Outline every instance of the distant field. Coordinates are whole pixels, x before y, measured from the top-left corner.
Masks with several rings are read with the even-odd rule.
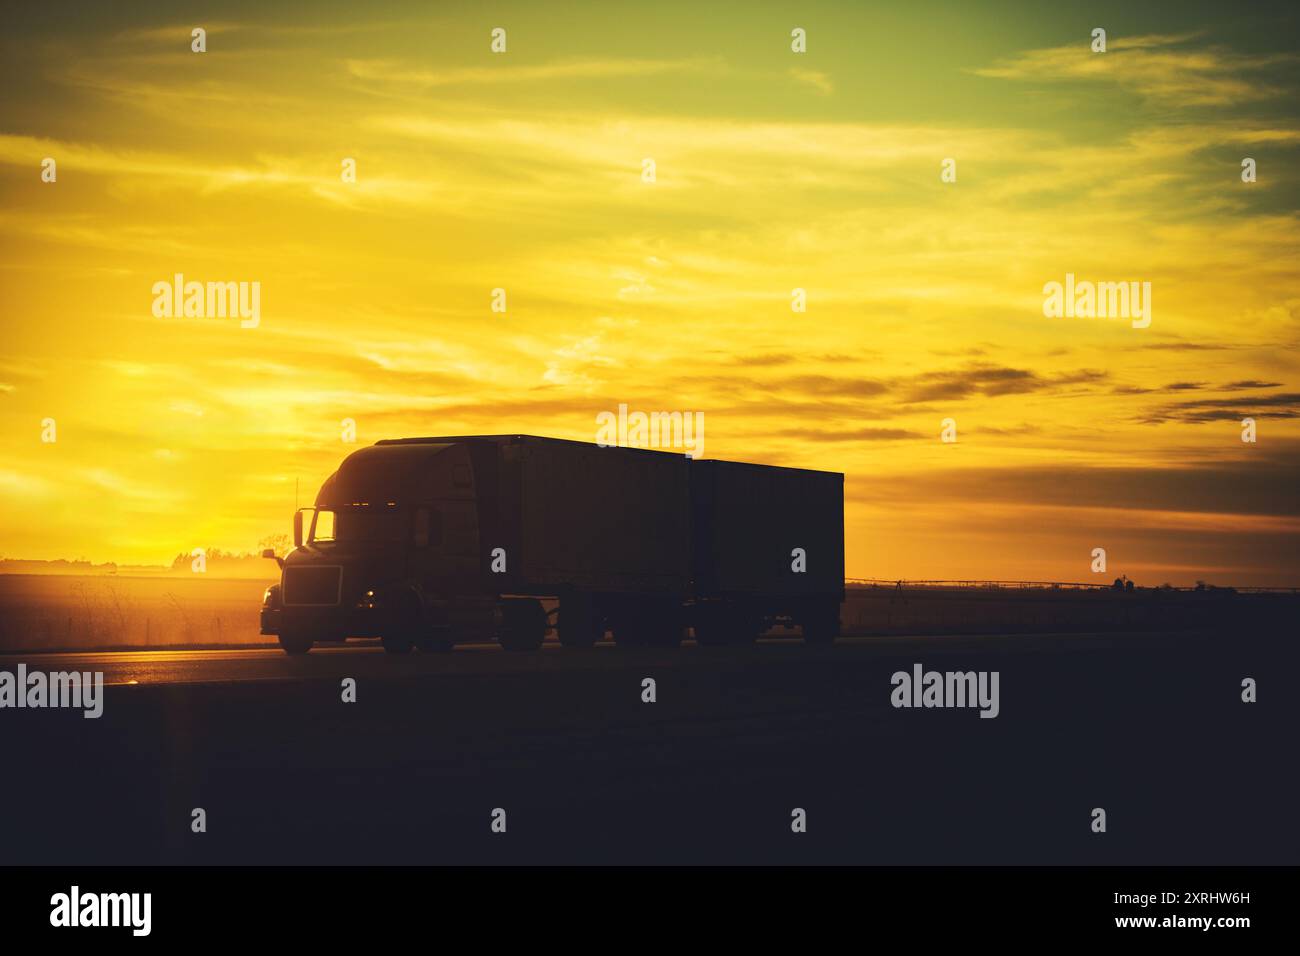
[[[195,574],[151,577],[103,575],[0,575],[0,650],[102,649],[116,647],[137,647],[256,644],[275,640],[259,635],[258,615],[264,588],[277,579],[273,572],[266,580],[208,577]]]
[[[945,587],[849,587],[841,611],[842,633],[858,635],[1052,633],[1219,630],[1227,636],[1251,631],[1289,633],[1300,627],[1300,595],[1239,593],[1224,589],[1201,592],[1152,589],[1118,592],[1109,589]]]
[[[1300,596],[1144,591],[1118,594],[1105,590],[849,587],[840,613],[844,635],[1051,633],[1213,629],[1229,635],[1252,631],[1290,633],[1300,628]],[[277,580],[274,571],[263,580],[178,573],[158,576],[0,574],[0,652],[86,649],[233,646],[275,643],[259,633],[258,615],[264,588]],[[799,633],[778,627],[772,633],[777,636]]]

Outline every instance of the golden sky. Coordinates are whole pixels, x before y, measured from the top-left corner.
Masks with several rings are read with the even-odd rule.
[[[703,411],[706,456],[844,471],[850,576],[1091,581],[1091,549],[1107,548],[1110,572],[1154,583],[1300,584],[1300,383],[1297,375],[1300,152],[1295,12],[1261,6],[1250,19],[1194,6],[909,3],[887,12],[859,4],[223,4],[158,3],[6,12],[0,104],[0,554],[162,564],[195,546],[250,551],[264,535],[287,530],[298,479],[304,504],[347,452],[339,422],[355,419],[358,443],[414,435],[520,432],[594,441],[600,411]],[[260,282],[260,323],[153,315],[153,285],[178,273],[193,281]],[[1152,323],[1043,316],[1044,284],[1079,280],[1151,282]],[[1257,419],[1258,442],[1240,441],[1244,416]],[[492,28],[506,29],[506,53],[490,52]],[[192,28],[207,30],[207,52],[191,52]],[[1096,26],[1108,30],[1105,54],[1089,49]],[[1244,157],[1257,160],[1257,182],[1241,182]],[[807,53],[791,52],[793,28],[806,30]],[[955,419],[958,441],[940,441],[942,419]],[[806,289],[807,311],[791,311],[792,289]],[[507,312],[491,311],[494,288],[506,289]],[[343,159],[356,159],[356,183],[342,182]],[[42,442],[43,419],[56,420],[57,442]],[[57,181],[41,181],[44,158],[57,161]],[[956,160],[956,182],[940,181],[944,159]]]

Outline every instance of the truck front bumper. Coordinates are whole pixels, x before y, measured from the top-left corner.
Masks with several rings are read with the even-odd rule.
[[[281,624],[282,608],[264,607],[260,611],[260,634],[265,635],[278,635],[281,631]]]
[[[260,634],[265,635],[278,635],[284,633],[286,628],[297,631],[306,631],[319,635],[318,639],[326,639],[330,636],[351,637],[370,637],[379,636],[382,630],[382,611],[374,608],[350,608],[334,606],[325,608],[311,607],[262,607],[260,614]]]

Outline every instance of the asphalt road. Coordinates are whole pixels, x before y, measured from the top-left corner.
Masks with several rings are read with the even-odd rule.
[[[0,669],[103,671],[105,711],[96,721],[67,710],[0,709],[0,750],[7,770],[0,791],[0,863],[832,862],[839,863],[1300,863],[1294,742],[1300,715],[1292,690],[1298,655],[1292,634],[1110,634],[848,639],[830,648],[805,648],[795,639],[764,641],[750,648],[628,649],[605,644],[583,652],[552,646],[524,655],[475,644],[444,654],[386,655],[376,646],[322,647],[293,659],[276,649],[0,656]],[[981,719],[977,708],[894,708],[890,675],[919,663],[924,669],[999,672],[999,716]],[[1245,676],[1259,682],[1258,702],[1240,700]],[[807,833],[790,831],[794,809],[806,810]],[[1096,807],[1107,810],[1107,832],[1091,831]],[[192,832],[193,809],[206,811],[207,832]],[[497,808],[506,811],[506,833],[490,827]],[[356,681],[356,702],[342,701],[346,678]],[[645,679],[655,680],[656,701],[643,701]]]
[[[688,640],[680,650],[642,651],[616,647],[612,641],[601,642],[589,652],[564,648],[548,639],[537,654],[504,652],[496,642],[459,644],[452,653],[417,653],[399,656],[385,654],[377,641],[350,641],[346,644],[317,645],[308,655],[290,657],[277,647],[183,650],[79,652],[0,654],[0,669],[13,671],[21,661],[31,670],[51,671],[70,670],[102,672],[105,685],[161,684],[209,681],[220,682],[318,680],[346,676],[363,676],[382,679],[488,671],[512,673],[554,668],[575,669],[620,669],[632,661],[654,660],[671,661],[680,653],[731,657],[739,663],[748,660],[746,650],[705,649]],[[839,638],[836,647],[881,652],[921,647],[943,654],[961,650],[1018,650],[1021,654],[1068,650],[1093,653],[1122,646],[1129,636],[1109,634],[981,635],[954,635]],[[799,648],[794,660],[807,653],[797,635],[765,638],[751,651],[784,654],[775,648]]]

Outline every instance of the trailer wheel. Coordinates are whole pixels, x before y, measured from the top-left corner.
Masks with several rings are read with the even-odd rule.
[[[537,651],[543,643],[547,626],[547,616],[540,601],[533,599],[522,598],[502,600],[502,624],[497,639],[504,650],[511,651]]]
[[[661,648],[679,648],[684,638],[684,628],[681,622],[670,618],[659,623],[651,634],[648,642],[649,646]]]
[[[694,636],[697,644],[707,647],[717,647],[726,646],[729,642],[727,632],[715,622],[697,622],[694,626]]]
[[[561,598],[557,618],[557,630],[559,642],[566,647],[590,648],[604,636],[605,628],[604,617],[589,594],[570,594]]]
[[[693,626],[694,637],[698,645],[708,647],[720,647],[729,644],[728,618],[717,606],[697,606]]]
[[[684,624],[679,610],[675,607],[649,606],[626,610],[623,618],[615,622],[614,631],[616,642],[621,645],[636,647],[679,647],[683,638]]]
[[[315,642],[308,632],[295,629],[283,629],[278,636],[279,644],[288,655],[300,655],[308,653]]]
[[[752,614],[748,614],[741,610],[714,607],[707,608],[700,613],[694,625],[695,639],[699,645],[711,647],[750,645],[756,642],[762,624]]]
[[[649,632],[641,623],[629,620],[624,621],[616,621],[613,627],[615,643],[621,647],[643,647],[649,645]]]
[[[394,654],[408,654],[413,648],[415,643],[409,631],[403,628],[387,630],[381,637],[382,646],[387,653]]]
[[[804,644],[808,645],[827,646],[833,644],[840,631],[839,604],[835,603],[822,608],[810,610],[801,623]]]

